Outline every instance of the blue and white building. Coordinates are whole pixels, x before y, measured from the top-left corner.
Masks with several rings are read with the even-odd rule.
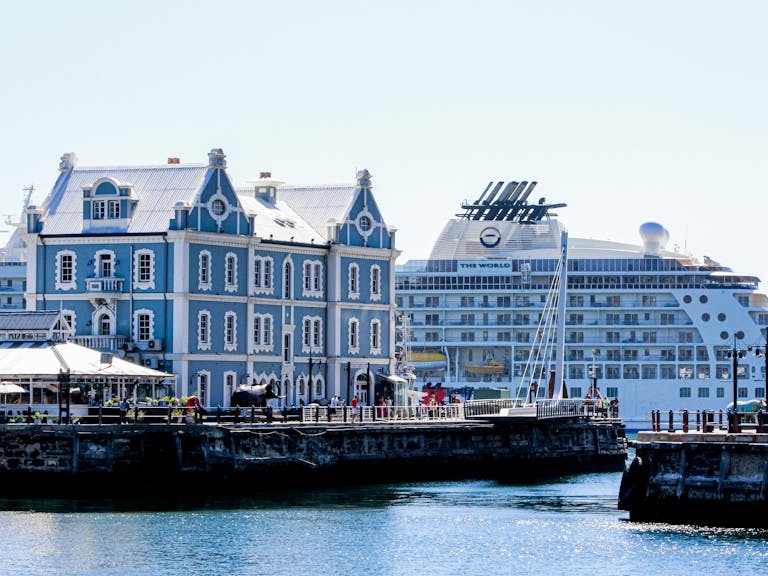
[[[63,311],[77,342],[98,349],[116,351],[141,364],[177,374],[179,395],[198,393],[206,406],[226,405],[237,384],[273,383],[290,404],[356,393],[369,402],[374,372],[389,374],[394,368],[394,294],[395,230],[386,225],[372,192],[369,172],[359,171],[355,185],[288,188],[266,173],[243,189],[233,186],[222,149],[212,149],[205,164],[181,164],[176,158],[161,166],[78,167],[74,153],[62,156],[59,177],[41,206],[27,209],[27,309]]]

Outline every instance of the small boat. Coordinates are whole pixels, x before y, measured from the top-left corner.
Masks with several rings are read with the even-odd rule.
[[[445,368],[446,364],[446,354],[439,352],[410,352],[408,359],[408,364],[417,369],[434,369]]]
[[[481,365],[464,365],[465,371],[470,374],[491,375],[504,373],[505,369],[504,363],[491,359],[487,364]]]

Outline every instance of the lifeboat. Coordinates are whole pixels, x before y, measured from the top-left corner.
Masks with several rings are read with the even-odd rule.
[[[490,360],[487,364],[479,365],[464,365],[463,368],[468,374],[489,375],[494,375],[503,374],[505,370],[505,367],[503,363],[495,360]]]

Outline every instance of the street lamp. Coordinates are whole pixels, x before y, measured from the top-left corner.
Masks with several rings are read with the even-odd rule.
[[[768,406],[768,342],[763,345],[752,345],[747,348],[751,351],[754,349],[755,357],[764,357],[765,363],[765,387],[764,391],[765,397],[764,401],[767,408]]]
[[[597,382],[598,378],[597,374],[596,363],[597,358],[600,356],[600,350],[596,349],[592,349],[592,362],[591,373],[592,389],[590,393],[590,397],[596,397],[597,393]]]
[[[744,358],[748,350],[736,348],[734,342],[734,347],[727,351],[726,358],[732,360],[733,405],[729,428],[729,432],[739,432],[738,409],[737,405],[738,393],[738,380],[737,376],[738,366],[738,360]]]
[[[322,361],[313,361],[312,352],[312,347],[310,344],[309,351],[308,369],[309,375],[308,390],[307,392],[308,404],[312,404],[313,386],[313,377],[312,379],[313,366],[316,365],[319,367],[322,365]]]

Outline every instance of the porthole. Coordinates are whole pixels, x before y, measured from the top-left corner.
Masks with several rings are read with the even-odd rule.
[[[708,313],[703,313],[701,317],[703,321],[708,322],[710,319],[710,314]]]
[[[708,297],[705,295],[701,295],[699,298],[700,303],[704,304],[708,302]]]
[[[743,331],[737,331],[734,335],[736,339],[741,340],[743,340],[745,335]]]
[[[719,313],[717,317],[718,321],[722,322],[726,320],[726,314],[722,313]]]
[[[689,304],[692,302],[692,298],[690,295],[686,295],[683,299],[684,303]]]
[[[723,340],[727,340],[729,337],[729,333],[726,331],[722,331],[720,334],[721,339]]]

